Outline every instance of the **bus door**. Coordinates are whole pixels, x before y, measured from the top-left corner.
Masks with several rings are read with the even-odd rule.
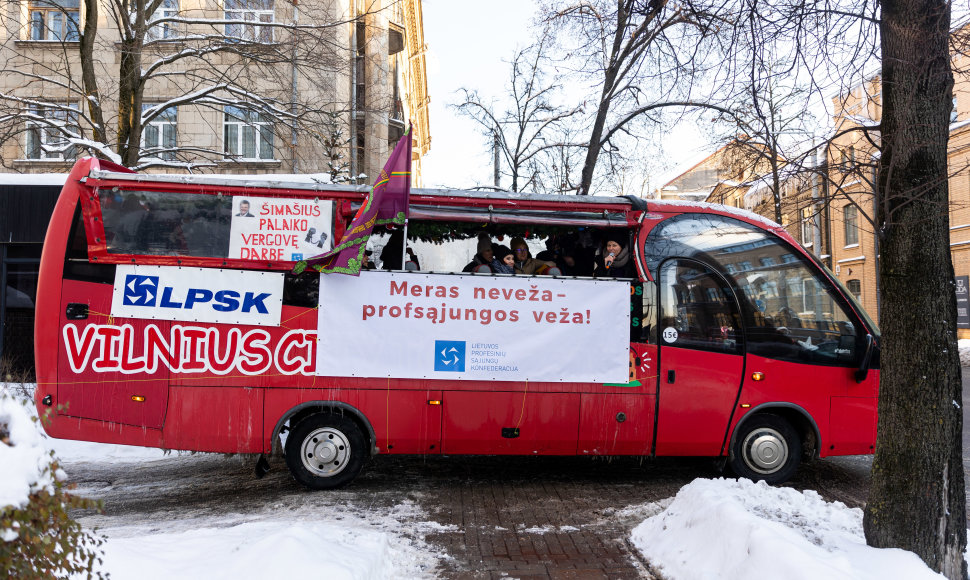
[[[744,347],[737,299],[727,281],[702,263],[692,260],[677,259],[664,262],[659,269],[659,358],[657,430],[655,448],[655,455],[706,456],[720,455],[723,442],[742,383],[744,367]]]
[[[113,265],[88,263],[84,243],[84,233],[80,220],[76,219],[62,283],[58,316],[59,328],[57,363],[58,403],[67,405],[64,415],[156,429],[162,428],[168,402],[169,370],[162,360],[157,360],[157,368],[145,373],[145,326],[154,326],[153,335],[169,342],[170,323],[165,321],[125,318],[112,318],[110,314],[115,282]],[[129,296],[141,293],[147,299],[148,287],[130,289]]]

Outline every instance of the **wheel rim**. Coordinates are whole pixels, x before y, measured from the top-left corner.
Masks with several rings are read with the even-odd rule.
[[[304,467],[312,474],[319,477],[332,477],[344,470],[348,462],[351,452],[351,447],[347,436],[337,429],[330,427],[316,429],[308,434],[301,445],[301,459]]]
[[[746,436],[742,444],[744,462],[751,469],[760,474],[770,474],[778,471],[787,463],[789,452],[788,445],[784,437],[775,429],[764,427],[753,431]]]

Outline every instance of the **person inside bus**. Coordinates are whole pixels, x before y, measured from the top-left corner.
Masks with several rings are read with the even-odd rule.
[[[147,214],[147,210],[135,194],[128,194],[121,205],[121,216],[115,229],[116,236],[114,242],[115,247],[120,251],[136,252],[144,249],[139,242],[139,236],[143,230],[143,224]]]
[[[408,258],[404,265],[404,269],[410,271],[419,271],[421,268],[419,260],[412,248],[408,247],[406,251]]]
[[[511,240],[510,244],[514,257],[514,273],[528,275],[551,275],[558,274],[559,270],[553,262],[540,261],[532,257],[524,239],[520,237],[516,237]]]
[[[510,250],[504,246],[500,246],[500,254],[502,254],[501,261],[504,268],[501,273],[514,274],[514,265],[515,261],[514,256]]]
[[[399,229],[393,232],[381,252],[380,259],[384,270],[403,270],[404,234],[403,230]]]
[[[478,234],[478,238],[476,252],[472,259],[462,270],[462,272],[469,272],[488,273],[493,271],[492,263],[495,259],[494,250],[489,235],[483,232]]]
[[[604,236],[594,269],[594,277],[601,278],[630,278],[635,277],[635,271],[630,255],[625,234],[618,232],[608,232]]]
[[[477,252],[470,263],[463,268],[462,272],[489,273],[500,273],[509,274],[513,273],[511,269],[506,266],[497,255],[496,249],[501,250],[505,247],[493,244],[488,234],[483,232],[478,234]]]

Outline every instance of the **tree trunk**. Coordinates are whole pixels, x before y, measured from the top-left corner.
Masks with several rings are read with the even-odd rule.
[[[610,93],[614,76],[608,72],[594,122],[593,128],[588,145],[586,158],[582,169],[580,186],[577,193],[581,195],[589,195],[595,168],[601,148],[600,142],[606,122],[606,118],[612,103]]]
[[[954,580],[967,577],[963,555],[967,538],[965,488],[962,458],[962,397],[961,374],[956,337],[956,304],[949,242],[947,149],[953,80],[948,49],[950,6],[938,0],[883,0],[880,28],[883,71],[882,149],[877,200],[878,222],[881,226],[882,341],[879,428],[869,499],[863,521],[867,542],[872,546],[901,548],[915,552],[929,567]]]
[[[98,28],[98,0],[86,0],[84,4],[86,10],[83,29],[79,44],[79,53],[82,72],[82,82],[83,90],[86,101],[84,105],[93,124],[92,140],[107,143],[106,127],[104,123],[103,107],[97,81],[95,53],[95,43]]]

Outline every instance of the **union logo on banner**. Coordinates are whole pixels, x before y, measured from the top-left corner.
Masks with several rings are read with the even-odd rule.
[[[126,275],[125,284],[125,289],[123,297],[123,304],[133,306],[155,306],[158,293],[159,280],[158,276],[135,275]]]
[[[465,367],[466,341],[455,341],[435,340],[434,371],[455,372],[465,372]]]

